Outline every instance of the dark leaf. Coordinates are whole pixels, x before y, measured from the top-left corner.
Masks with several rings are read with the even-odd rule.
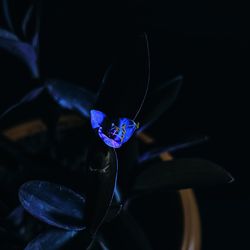
[[[99,96],[102,92],[105,87],[106,84],[108,84],[108,80],[112,69],[113,67],[111,64],[106,70],[102,78],[97,94],[97,100]]]
[[[139,120],[142,126],[139,128],[138,132],[141,132],[151,125],[154,122],[173,104],[176,99],[182,84],[183,79],[180,75],[170,81],[166,82],[163,84],[157,89],[152,93],[147,98],[144,106],[142,112],[139,117]]]
[[[111,205],[105,218],[105,221],[109,222],[113,220],[113,219],[119,215],[122,210],[123,207],[121,194],[120,191],[117,186],[118,183],[116,183],[113,199]]]
[[[31,44],[36,51],[38,52],[39,42],[40,27],[41,11],[41,2],[42,1],[38,0],[36,1],[35,1],[28,6],[25,14],[22,21],[22,32],[26,39],[26,40],[31,41]]]
[[[11,224],[13,226],[20,226],[24,219],[24,213],[25,211],[23,207],[21,206],[19,206],[13,210],[6,219],[7,223]]]
[[[33,47],[36,51],[38,50],[39,42],[39,33],[38,32],[34,34],[33,38],[31,43]]]
[[[177,189],[200,187],[219,184],[228,183],[233,181],[233,177],[226,171],[222,168],[216,164],[206,160],[200,159],[177,159],[170,161],[164,162],[160,162],[150,165],[140,173],[136,179],[134,186],[134,191],[149,191],[162,188]]]
[[[108,224],[104,227],[103,232],[105,239],[112,249],[127,250],[127,249],[134,250],[134,249],[139,250],[151,250],[150,242],[141,227],[133,217],[132,215],[127,212],[121,212],[120,214],[115,220]],[[113,239],[115,238],[116,240]]]
[[[0,228],[0,234],[1,250],[13,250],[20,249],[20,242],[8,232],[9,231],[1,227]]]
[[[83,116],[88,117],[90,116],[90,111],[93,107],[96,98],[94,94],[87,90],[86,90],[82,87],[77,86],[60,80],[50,80],[46,82],[46,83],[48,90],[56,102],[61,106],[67,109],[79,111]]]
[[[56,103],[62,107],[68,109],[77,111],[81,113],[84,117],[89,117],[91,108],[93,107],[96,98],[95,95],[82,87],[79,87],[63,81],[57,80],[50,80],[46,82],[45,81],[44,85],[37,87],[24,96],[22,99],[10,107],[0,115],[0,119],[5,115],[17,107],[21,105],[31,101],[37,98],[41,94],[43,90],[47,87],[49,93]]]
[[[98,237],[98,239],[97,239],[101,250],[109,250],[109,249],[106,243],[102,237]]]
[[[56,250],[63,249],[63,246],[70,241],[77,235],[78,231],[69,231],[58,229],[51,229],[46,232],[39,235],[26,246],[25,250]]]
[[[22,185],[19,190],[19,199],[22,205],[30,214],[44,222],[51,225],[61,228],[71,230],[82,230],[85,226],[85,198],[76,193],[70,189],[63,186],[48,182],[42,181],[30,181]]]
[[[123,212],[120,217],[123,225],[126,230],[130,235],[130,236],[134,239],[130,241],[134,243],[133,244],[137,246],[136,249],[147,250],[148,250],[152,249],[146,235],[145,234],[140,226],[133,217],[132,215],[127,212]]]
[[[13,210],[9,216],[4,220],[4,224],[10,233],[11,233],[17,238],[26,243],[33,239],[44,228],[45,224],[43,224],[24,210],[24,209],[20,204],[20,206]]]
[[[29,69],[31,73],[32,77],[37,78],[39,77],[39,71],[37,61],[37,55],[33,47],[27,43],[25,43],[19,40],[14,39],[14,35],[8,34],[2,30],[1,29],[0,38],[0,49],[2,49],[19,58]],[[10,38],[6,38],[7,35]]]
[[[114,191],[117,179],[118,163],[115,150],[107,147],[100,142],[95,145],[90,151],[88,157],[89,174],[88,172],[89,187],[88,196],[87,195],[88,205],[87,209],[88,213],[86,217],[87,217],[88,221],[87,226],[92,234],[96,234],[96,233],[104,221],[110,207],[114,195]]]
[[[197,136],[182,142],[174,145],[170,145],[165,147],[160,147],[156,148],[144,153],[140,156],[139,157],[138,162],[141,163],[151,160],[152,160],[158,157],[163,153],[166,152],[173,153],[177,151],[191,147],[207,141],[209,137],[205,136]]]
[[[40,86],[42,87],[38,87],[31,91],[22,98],[16,103],[10,107],[1,114],[0,115],[0,119],[13,110],[21,105],[31,101],[35,99],[41,94],[44,89],[44,86]]]
[[[14,29],[13,24],[10,13],[9,8],[9,0],[2,0],[2,4],[3,12],[5,19],[6,22],[8,26],[8,28],[12,30],[13,31]]]
[[[0,219],[1,219],[6,216],[8,212],[8,208],[4,202],[0,200]],[[1,171],[0,169],[0,173],[1,175]]]
[[[34,5],[33,5],[29,6],[29,7],[24,17],[22,24],[22,31],[24,35],[27,35],[28,29],[28,23],[29,23],[33,13],[34,9]]]
[[[117,53],[117,59],[110,70],[110,71],[105,79],[105,84],[100,91],[97,102],[94,109],[101,110],[110,117],[126,117],[129,119],[133,119],[139,110],[146,91],[147,85],[148,70],[147,57],[148,57],[145,38],[144,35],[125,34],[120,43],[121,43]]]
[[[14,34],[13,33],[1,28],[0,29],[0,39],[4,39],[14,41],[19,41],[19,38]]]

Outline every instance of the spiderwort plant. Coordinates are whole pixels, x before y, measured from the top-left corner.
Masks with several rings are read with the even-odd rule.
[[[6,210],[1,216],[0,237],[8,239],[0,243],[1,248],[12,249],[14,242],[26,250],[45,249],[108,249],[103,226],[106,222],[117,221],[119,225],[126,227],[133,227],[132,240],[129,249],[152,249],[143,231],[131,215],[129,209],[129,205],[133,198],[152,191],[197,187],[231,182],[233,180],[230,174],[216,164],[202,159],[177,159],[167,162],[160,162],[159,155],[163,152],[171,152],[204,141],[206,137],[192,139],[173,146],[156,147],[147,151],[140,149],[143,153],[138,154],[139,142],[139,135],[157,121],[174,102],[180,89],[182,82],[181,76],[162,83],[156,90],[150,91],[149,87],[150,79],[150,69],[149,46],[147,35],[137,36],[133,41],[142,61],[135,63],[136,67],[122,71],[125,66],[121,63],[108,68],[100,84],[99,90],[95,93],[63,80],[53,79],[47,79],[39,74],[39,18],[35,18],[37,22],[33,34],[29,34],[27,27],[35,11],[41,12],[36,2],[28,8],[22,24],[23,37],[31,37],[30,41],[22,41],[14,32],[15,30],[8,7],[8,0],[3,0],[3,7],[7,24],[7,29],[0,29],[0,48],[19,58],[28,68],[32,77],[37,79],[38,84],[19,101],[2,113],[1,118],[22,104],[27,103],[39,98],[46,91],[61,108],[76,111],[86,120],[89,128],[85,130],[87,140],[86,156],[86,162],[80,171],[72,169],[69,162],[67,171],[59,166],[49,168],[46,178],[51,175],[57,176],[58,171],[62,172],[69,178],[80,179],[79,183],[84,183],[85,188],[74,190],[61,184],[63,180],[51,181],[39,180],[40,174],[47,171],[39,161],[5,137],[0,137],[0,148],[6,148],[24,165],[26,170],[25,175],[22,169],[14,172],[0,168],[0,176],[17,180],[18,186],[12,189],[14,193],[18,187],[19,206],[11,212],[0,202],[1,212]],[[130,90],[135,83],[140,85],[140,93],[130,92],[126,93],[121,86],[125,86]],[[111,95],[111,91],[118,92],[118,95]],[[130,95],[136,96],[128,102]]]

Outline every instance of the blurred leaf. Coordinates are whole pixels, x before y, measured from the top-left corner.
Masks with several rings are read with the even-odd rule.
[[[4,14],[5,20],[10,30],[11,28],[12,32],[14,29],[12,20],[10,15],[9,4],[9,0],[2,0],[3,16]]]
[[[83,116],[88,117],[90,116],[90,111],[94,104],[96,98],[94,93],[89,92],[91,91],[86,90],[82,87],[77,86],[60,80],[48,80],[42,85],[38,86],[34,89],[28,93],[19,101],[10,107],[1,114],[0,115],[0,119],[8,113],[21,105],[34,100],[42,93],[46,87],[49,93],[49,94],[56,103],[62,107],[70,110],[74,110],[80,112]]]
[[[120,191],[117,186],[118,183],[117,182],[114,190],[114,194],[111,205],[105,218],[105,221],[109,222],[113,220],[113,219],[119,215],[122,210],[123,207],[121,195]]]
[[[162,188],[176,189],[191,188],[207,186],[232,182],[233,180],[232,176],[226,171],[222,168],[216,164],[206,160],[200,159],[177,159],[175,160],[155,163],[148,166],[137,176],[134,186],[134,191],[149,191]]]
[[[23,207],[21,206],[19,206],[13,210],[6,219],[7,222],[13,226],[20,226],[24,219],[24,213],[25,211]]]
[[[18,239],[17,239],[5,229],[0,226],[0,234],[1,250],[15,250],[20,249],[20,243]]]
[[[19,199],[22,205],[30,214],[44,222],[50,225],[57,226],[55,227],[71,230],[81,230],[85,228],[85,198],[76,193],[70,189],[63,186],[48,182],[42,181],[30,181],[22,185],[19,190]]]
[[[111,70],[112,72],[113,65],[110,65],[106,70],[104,74],[100,83],[99,90],[98,88],[97,95],[97,100],[99,96],[102,93],[103,89],[104,87],[105,89],[105,85],[109,83],[108,82],[110,76]]]
[[[45,224],[43,224],[31,215],[25,211],[23,207],[20,205],[10,213],[8,217],[3,221],[3,223],[8,230],[9,233],[13,234],[13,236],[22,241],[27,243],[40,233],[43,228],[44,228]]]
[[[31,73],[32,77],[37,78],[39,77],[39,71],[37,61],[37,55],[33,47],[27,43],[21,41],[14,35],[8,32],[1,29],[0,34],[0,49],[2,49],[15,56],[21,60],[29,69]]]
[[[137,222],[132,215],[127,212],[123,211],[115,220],[107,224],[102,231],[107,244],[109,244],[111,249],[128,250],[126,249],[133,250],[153,250],[150,243],[142,228]]]
[[[87,198],[87,209],[88,213],[86,217],[88,221],[87,226],[92,234],[96,234],[100,227],[104,221],[110,207],[114,195],[114,191],[117,179],[118,163],[114,149],[109,148],[102,144],[101,140],[100,142],[93,146],[89,153],[88,158],[89,173],[88,171],[89,188]]]
[[[0,29],[0,39],[4,39],[14,41],[19,41],[19,38],[14,34],[13,33],[1,28]]]
[[[95,94],[81,87],[59,80],[48,80],[46,83],[49,92],[57,103],[61,106],[67,109],[79,111],[83,116],[88,117],[90,116],[90,111],[92,108],[94,104],[96,99]]]
[[[30,5],[23,19],[22,26],[22,31],[24,35],[27,35],[29,22],[31,21],[31,19],[34,9],[34,5]]]
[[[39,0],[35,0],[27,6],[25,15],[24,16],[22,19],[22,32],[25,37],[26,40],[31,41],[31,44],[36,51],[38,52],[39,42],[40,28],[41,10],[42,6],[41,5],[41,1]]]
[[[102,237],[98,237],[98,242],[101,250],[109,250],[109,249],[104,240]]]
[[[16,103],[11,106],[1,114],[0,115],[0,119],[13,110],[21,105],[26,103],[29,102],[33,101],[35,99],[41,94],[44,89],[44,87],[42,86],[40,87],[38,87],[34,89],[27,94]]]
[[[133,217],[132,215],[127,212],[123,212],[120,217],[123,225],[125,229],[133,240],[131,240],[132,244],[135,245],[136,245],[136,249],[147,250],[152,250],[152,249],[146,235],[140,226]]]
[[[134,118],[140,107],[143,99],[145,95],[145,91],[147,87],[147,78],[148,74],[147,59],[147,49],[144,35],[138,34],[126,34],[125,32],[121,39],[118,50],[116,56],[116,60],[108,71],[108,73],[105,79],[105,83],[99,92],[98,99],[94,108],[97,110],[101,110],[110,117],[126,117],[130,119]]]
[[[8,208],[4,202],[0,200],[0,219],[1,219],[6,216],[8,212]],[[1,176],[1,171],[0,174]]]
[[[149,95],[148,96],[145,103],[141,113],[139,116],[139,120],[142,125],[139,129],[138,133],[143,131],[147,128],[158,119],[159,119],[160,116],[164,114],[169,107],[173,104],[176,99],[182,84],[183,78],[179,76],[169,81],[165,82],[158,87],[155,91]]]
[[[39,235],[26,246],[25,250],[56,250],[63,249],[63,247],[66,243],[74,238],[78,232],[79,231],[68,231],[57,229],[51,229],[46,232]]]
[[[171,153],[184,149],[194,146],[198,145],[198,144],[206,142],[208,139],[208,137],[206,136],[196,136],[191,138],[190,138],[180,143],[178,143],[174,145],[170,145],[165,147],[161,147],[155,148],[147,152],[144,152],[140,157],[139,155],[138,161],[139,163],[143,163],[147,161],[152,160],[158,157],[160,157],[161,154],[167,152]]]

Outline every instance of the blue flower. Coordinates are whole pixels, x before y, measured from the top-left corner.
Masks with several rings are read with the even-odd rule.
[[[102,112],[97,110],[91,110],[90,115],[91,113],[91,124],[93,129],[96,130],[99,136],[103,141],[104,143],[110,147],[115,148],[119,148],[130,139],[136,130],[139,126],[139,124],[132,120],[127,118],[120,118],[116,120],[112,121],[108,119],[106,115]]]

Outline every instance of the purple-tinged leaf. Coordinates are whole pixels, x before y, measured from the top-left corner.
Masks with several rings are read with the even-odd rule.
[[[139,119],[141,126],[138,131],[138,133],[143,131],[147,128],[158,119],[159,119],[160,116],[164,114],[167,109],[173,104],[176,99],[181,87],[183,79],[182,76],[179,76],[159,86],[159,88],[154,91],[149,95],[148,96],[145,103],[141,114],[140,114],[138,119]]]
[[[42,181],[30,181],[22,185],[19,190],[19,199],[23,207],[32,215],[42,221],[48,224],[56,227],[65,229],[70,230],[81,230],[85,228],[85,198],[76,193],[70,189],[63,186],[48,182]]]
[[[68,231],[60,229],[51,229],[46,232],[39,235],[26,246],[25,250],[58,250],[63,249],[63,246],[70,241],[77,235],[78,231]]]
[[[96,98],[94,94],[87,90],[86,90],[82,87],[77,86],[60,80],[50,80],[46,82],[46,84],[49,92],[57,103],[64,108],[72,110],[75,110],[81,113],[83,116],[88,117],[90,116],[90,111],[92,108],[95,102]]]
[[[200,159],[176,159],[176,160],[161,162],[154,163],[144,167],[146,168],[137,176],[134,185],[134,191],[151,191],[159,189],[177,189],[192,188],[216,185],[219,184],[229,183],[233,181],[233,177],[225,170],[221,167],[216,164],[206,160]]]

